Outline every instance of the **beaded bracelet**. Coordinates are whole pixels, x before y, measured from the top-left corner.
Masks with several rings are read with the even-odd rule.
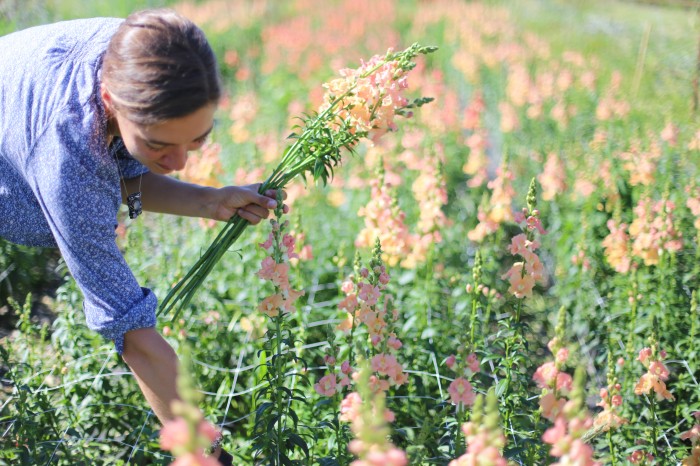
[[[223,435],[220,431],[217,436],[209,447],[209,448],[205,450],[205,454],[208,455],[212,455],[221,444],[223,439]]]

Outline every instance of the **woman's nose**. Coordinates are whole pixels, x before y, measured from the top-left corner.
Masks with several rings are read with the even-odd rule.
[[[182,170],[185,166],[187,161],[188,148],[183,145],[179,145],[173,147],[169,152],[166,157],[163,163],[166,167],[174,171]]]

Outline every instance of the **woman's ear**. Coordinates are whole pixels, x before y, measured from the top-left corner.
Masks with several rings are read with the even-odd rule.
[[[100,94],[105,110],[106,116],[110,117],[114,115],[113,103],[108,89],[105,83],[100,83]]]

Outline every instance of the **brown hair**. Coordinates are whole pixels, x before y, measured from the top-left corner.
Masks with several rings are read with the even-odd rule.
[[[121,24],[110,41],[104,57],[101,78],[110,93],[114,107],[135,123],[145,125],[156,124],[169,119],[185,116],[209,104],[218,102],[221,95],[221,87],[216,58],[202,30],[188,19],[169,9],[151,9],[133,13]]]

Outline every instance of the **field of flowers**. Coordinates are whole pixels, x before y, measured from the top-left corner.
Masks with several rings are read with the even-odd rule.
[[[85,327],[80,292],[60,261],[54,266],[63,277],[55,294],[40,299],[56,316],[48,325],[32,316],[32,301],[16,290],[42,289],[41,268],[54,260],[49,253],[0,244],[0,298],[15,279],[13,331],[0,341],[0,464],[109,465],[183,464],[196,440],[176,429],[200,421],[186,406],[199,405],[210,422],[224,430],[224,445],[238,464],[309,465],[700,465],[700,121],[697,111],[699,11],[614,1],[490,0],[468,2],[459,0],[203,0],[168,4],[203,26],[218,56],[228,88],[211,142],[191,157],[181,179],[213,185],[258,183],[269,177],[310,117],[344,89],[339,79],[378,55],[418,43],[439,48],[414,58],[416,65],[391,88],[375,81],[366,85],[386,90],[370,114],[381,114],[385,127],[366,127],[370,139],[349,144],[326,187],[310,175],[287,183],[289,213],[246,230],[218,262],[189,303],[160,313],[158,326],[184,359],[182,422],[162,429],[113,347]],[[133,222],[123,211],[116,238],[139,281],[164,299],[218,235],[224,225],[147,213]],[[69,2],[31,3],[39,12],[22,24],[0,16],[1,31],[78,15],[124,15],[133,9],[165,2],[96,2],[86,11]],[[381,113],[424,96],[434,101],[390,115]],[[311,169],[323,179],[324,166]]]

